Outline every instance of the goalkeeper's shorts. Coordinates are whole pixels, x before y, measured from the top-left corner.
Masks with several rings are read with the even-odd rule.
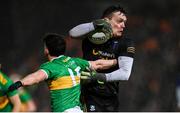
[[[98,99],[96,98],[98,97],[94,97],[97,99],[94,100],[91,99],[85,100],[84,109],[85,112],[118,112],[118,103],[117,99],[110,98],[112,99],[112,102],[105,102],[104,100],[100,101],[102,99]]]

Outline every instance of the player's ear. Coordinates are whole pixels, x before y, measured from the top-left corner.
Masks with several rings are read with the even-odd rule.
[[[49,49],[48,51],[47,47],[44,47],[44,54],[47,55],[49,54]]]

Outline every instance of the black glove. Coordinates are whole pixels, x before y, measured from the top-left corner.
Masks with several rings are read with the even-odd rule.
[[[20,81],[18,81],[9,86],[8,91],[13,91],[23,86],[22,82]]]
[[[100,28],[100,29],[104,27],[105,26],[109,26],[111,29],[111,25],[104,19],[96,19],[98,20],[94,20],[93,23],[95,29]]]
[[[112,39],[113,33],[113,32],[110,24],[104,19],[99,19],[94,21],[93,22],[93,23],[95,30],[94,30],[87,34],[88,37],[91,42],[95,44],[103,44],[109,40],[111,37]]]
[[[85,71],[87,72],[83,71],[81,73],[81,79],[84,80],[90,80],[92,82],[96,82],[96,81],[101,84],[104,84],[102,83],[106,82],[106,75],[103,73],[98,73],[94,71],[87,71],[89,72]]]
[[[95,30],[101,31],[105,33],[109,33],[107,34],[112,35],[112,28],[110,24],[111,23],[109,23],[104,19],[100,19],[93,21],[93,23]],[[111,35],[110,38],[112,37]]]

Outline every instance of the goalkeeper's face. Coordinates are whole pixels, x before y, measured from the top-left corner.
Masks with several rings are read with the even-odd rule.
[[[113,36],[115,37],[119,37],[122,36],[122,32],[124,31],[126,20],[127,22],[127,18],[123,13],[119,12],[114,12],[112,15],[111,19],[109,19],[109,21],[112,27],[113,32]]]

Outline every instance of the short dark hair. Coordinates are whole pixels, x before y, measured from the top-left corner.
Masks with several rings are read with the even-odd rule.
[[[114,6],[109,6],[109,7],[105,9],[102,15],[102,18],[109,17],[107,18],[111,18],[113,13],[116,12],[120,11],[122,13],[126,14],[127,13],[124,8],[120,5],[112,5]]]
[[[66,43],[64,39],[64,36],[54,33],[48,33],[44,35],[43,40],[43,41],[45,45],[49,51],[49,54],[52,56],[57,56],[61,55],[65,53],[66,45]]]

